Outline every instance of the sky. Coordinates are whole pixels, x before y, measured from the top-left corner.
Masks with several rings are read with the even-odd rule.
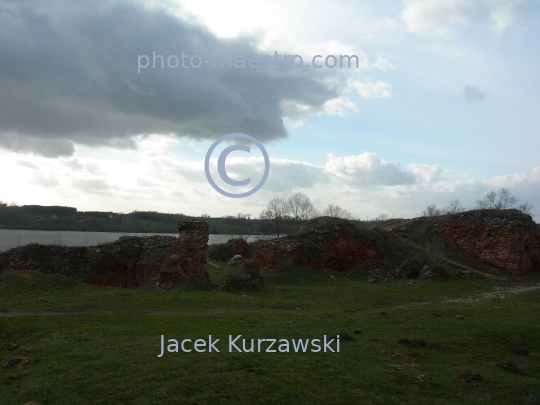
[[[415,217],[431,204],[443,207],[456,198],[468,209],[489,191],[507,187],[521,202],[531,202],[535,221],[540,219],[540,3],[533,0],[499,0],[271,1],[209,0],[48,2],[0,0],[0,171],[0,200],[10,203],[73,206],[82,211],[130,212],[135,210],[219,216],[249,213],[256,218],[272,198],[303,192],[320,211],[333,202],[362,220],[385,214],[394,217]],[[229,198],[211,187],[204,169],[205,156],[216,139],[231,133],[247,134],[258,140],[268,152],[270,172],[262,188],[246,198]],[[210,156],[210,174],[220,188],[232,193],[246,192],[259,182],[265,169],[264,156],[255,144],[235,138],[221,143]],[[250,151],[232,151],[225,161],[226,174],[233,180],[251,179],[249,186],[227,186],[218,174],[218,155],[232,143],[249,145]],[[230,55],[234,65],[221,67],[215,55]],[[352,66],[339,65],[340,55],[355,55]],[[269,55],[270,67],[262,68],[262,56]]]

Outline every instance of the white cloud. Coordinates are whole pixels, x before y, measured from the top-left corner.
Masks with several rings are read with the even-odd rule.
[[[384,71],[395,68],[395,66],[390,63],[387,58],[382,57],[378,56],[376,61],[371,65],[373,69],[374,68]]]
[[[303,120],[313,116],[327,115],[334,116],[345,117],[348,112],[357,112],[359,111],[355,103],[347,97],[344,96],[326,101],[321,106],[317,108],[313,106],[292,102],[282,102],[281,105],[283,109],[287,111],[288,118],[293,120],[295,126],[300,126],[304,124]]]
[[[508,187],[512,188],[524,184],[540,183],[540,166],[535,168],[529,173],[516,173],[496,176],[489,180],[485,182],[486,186],[495,188],[502,187]],[[536,194],[540,197],[540,193],[540,189],[536,190]],[[540,198],[536,200],[540,202]]]
[[[535,206],[540,199],[540,166],[527,173],[512,173],[483,180],[454,178],[439,165],[410,163],[402,165],[382,159],[374,152],[339,157],[329,153],[325,165],[317,165],[298,159],[271,159],[271,171],[267,182],[261,190],[251,197],[237,201],[222,196],[212,189],[205,177],[202,158],[181,159],[169,151],[170,144],[167,139],[152,137],[144,140],[144,146],[153,152],[148,154],[141,150],[140,139],[137,150],[131,151],[127,158],[125,152],[113,150],[108,154],[90,156],[75,156],[69,160],[36,158],[32,161],[41,171],[37,174],[21,169],[14,177],[4,176],[0,178],[1,200],[16,201],[21,204],[70,205],[82,210],[102,210],[124,212],[135,210],[155,210],[165,212],[181,212],[191,215],[206,213],[217,215],[234,214],[242,210],[257,215],[271,198],[278,196],[286,197],[293,191],[302,191],[312,198],[321,210],[333,202],[363,218],[367,215],[371,217],[383,213],[398,216],[417,216],[428,204],[446,205],[450,200],[459,199],[465,207],[473,208],[476,200],[487,191],[508,187],[521,202],[528,201],[535,205],[534,212],[540,216],[540,207]],[[227,160],[227,171],[232,178],[242,179],[250,177],[255,184],[262,175],[263,159],[259,156],[231,155]],[[0,151],[0,170],[7,171],[19,160],[28,160],[27,156]],[[99,175],[93,175],[85,167],[99,166]]]
[[[409,164],[410,170],[419,178],[421,183],[433,183],[442,180],[442,175],[443,171],[441,167],[437,165],[417,164]]]
[[[454,26],[465,26],[476,25],[487,27],[496,34],[501,34],[516,24],[517,15],[532,11],[536,6],[534,0],[407,0],[403,0],[404,8],[402,12],[402,18],[409,32],[417,34],[433,34],[443,38],[451,36]]]
[[[311,58],[316,55],[321,55],[323,59],[318,59],[320,65],[324,58],[329,55],[333,55],[337,58],[337,62],[339,67],[339,55],[347,55],[351,56],[356,55],[358,59],[358,68],[356,68],[356,61],[354,58],[351,62],[351,66],[355,66],[355,72],[359,72],[363,70],[367,70],[373,68],[373,65],[369,63],[368,56],[356,47],[334,40],[332,40],[314,44],[306,47],[298,47],[306,57]],[[346,64],[347,60],[345,58],[342,63]]]
[[[412,184],[417,181],[413,173],[405,170],[395,163],[390,163],[383,160],[374,153],[367,152],[360,155],[343,157],[337,157],[331,153],[328,156],[328,161],[325,166],[326,171],[351,186],[374,185],[387,185]]]
[[[175,139],[171,136],[154,134],[147,137],[138,136],[134,139],[137,143],[137,149],[147,156],[163,156],[164,153],[168,153],[166,148],[179,145],[181,141]]]
[[[39,186],[44,187],[55,187],[59,185],[59,181],[53,176],[46,176],[40,173],[37,173],[29,182],[30,184]]]
[[[16,164],[19,166],[35,170],[39,170],[39,167],[34,164],[31,162],[23,160],[18,160]]]
[[[375,28],[380,31],[385,32],[391,32],[402,31],[404,27],[403,26],[403,22],[397,19],[388,17],[382,17],[384,18],[375,19],[373,23]]]
[[[71,185],[75,188],[85,192],[92,193],[100,193],[105,191],[109,189],[110,187],[104,179],[96,179],[88,178],[90,179],[80,178],[76,178],[72,180]]]
[[[375,98],[386,98],[391,97],[392,93],[392,86],[389,84],[381,81],[377,81],[376,83],[356,81],[351,81],[351,84],[356,90],[360,96],[366,99]]]
[[[347,111],[357,112],[359,111],[356,105],[353,101],[346,97],[341,97],[332,100],[328,100],[323,106],[323,114],[344,117]]]

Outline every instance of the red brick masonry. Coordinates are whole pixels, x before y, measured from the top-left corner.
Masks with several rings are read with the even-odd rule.
[[[210,245],[208,248],[208,258],[219,261],[228,261],[236,255],[240,255],[245,258],[249,256],[249,248],[248,244],[244,239],[240,238],[236,238],[228,241],[225,243]]]
[[[179,237],[160,236],[140,237],[124,237],[115,242],[93,247],[72,247],[41,245],[36,244],[23,246],[0,254],[0,272],[9,269],[26,269],[59,274],[98,286],[131,287],[157,286],[163,289],[169,289],[180,279],[189,279],[201,282],[210,281],[205,269],[208,246],[208,225],[205,221],[180,219],[178,223]],[[243,241],[233,241],[219,248],[212,248],[217,260],[228,260],[236,254],[250,257],[260,270],[288,267],[308,267],[336,271],[344,271],[361,265],[376,263],[390,248],[376,248],[373,230],[360,230],[350,221],[335,218],[321,217],[310,221],[296,234],[268,241],[261,241],[249,244],[249,250],[255,253],[247,254],[247,244]],[[498,267],[510,274],[518,275],[532,271],[540,271],[540,229],[531,217],[516,210],[479,210],[429,219],[432,229],[442,237],[458,245],[484,262]]]
[[[517,210],[476,210],[458,214],[444,216],[437,219],[433,225],[433,230],[445,239],[457,244],[482,261],[500,268],[510,274],[519,275],[533,271],[540,272],[540,228],[529,215],[524,214]]]
[[[9,269],[22,269],[37,270],[49,274],[60,274],[87,283],[100,286],[125,287],[143,287],[153,283],[164,289],[170,289],[178,279],[187,278],[197,281],[208,281],[208,275],[205,269],[208,237],[208,226],[205,221],[180,219],[178,223],[179,237],[161,236],[137,237],[122,237],[116,242],[90,247],[68,247],[32,244],[13,249],[0,254],[0,272]]]
[[[260,270],[287,267],[308,267],[336,271],[344,271],[359,265],[376,262],[379,258],[375,245],[371,242],[358,230],[354,224],[347,220],[327,217],[321,217],[309,221],[297,234],[268,241],[258,242],[252,261],[257,263]]]

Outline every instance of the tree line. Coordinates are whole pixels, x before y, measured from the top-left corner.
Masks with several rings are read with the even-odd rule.
[[[20,206],[15,203],[5,203],[0,200],[0,227],[27,229],[70,230],[125,232],[152,232],[175,233],[178,217],[186,217],[182,214],[167,214],[150,211],[134,211],[128,214],[96,211],[78,211],[75,207],[27,205]]]
[[[321,213],[316,208],[308,196],[300,192],[296,192],[286,199],[277,197],[272,199],[261,213],[258,218],[266,222],[266,229],[271,228],[273,233],[278,237],[282,234],[293,232],[299,229],[302,224],[308,220],[321,216],[327,216],[352,220],[354,219],[351,213],[337,205],[333,204],[328,205]]]
[[[105,212],[82,212],[72,207],[28,205],[20,206],[14,203],[5,203],[0,200],[0,226],[27,229],[83,230],[104,231],[141,232],[154,232],[177,233],[176,224],[179,217],[190,218],[188,215],[163,213],[152,211],[134,211],[128,214]],[[287,198],[273,198],[256,219],[249,213],[239,213],[235,216],[229,216],[218,218],[202,215],[201,217],[209,223],[210,233],[229,235],[228,238],[239,237],[246,239],[255,234],[271,234],[277,236],[296,232],[307,221],[316,217],[325,216],[354,220],[361,225],[367,225],[392,219],[388,214],[381,214],[369,221],[362,221],[358,218],[354,218],[350,212],[336,204],[329,204],[324,210],[319,211],[308,196],[298,191]],[[533,207],[528,201],[518,205],[519,200],[513,196],[509,189],[502,188],[498,190],[487,192],[483,198],[476,200],[476,206],[468,209],[497,209],[502,210],[514,207],[527,214],[531,214]],[[420,215],[427,217],[458,213],[466,210],[456,198],[443,208],[431,203]]]
[[[529,202],[525,202],[516,206],[519,201],[515,196],[513,196],[510,190],[506,188],[502,188],[498,190],[493,190],[486,193],[483,198],[476,200],[476,206],[469,209],[491,209],[502,210],[514,208],[526,214],[531,215],[533,207]],[[439,208],[434,204],[428,205],[422,213],[422,216],[427,217],[438,216],[448,214],[453,214],[463,212],[466,210],[457,199],[451,201],[446,207]]]
[[[328,205],[322,212],[318,211],[309,197],[301,192],[297,192],[286,198],[273,198],[259,215],[259,219],[265,222],[264,229],[278,237],[283,234],[295,232],[306,221],[317,217],[324,216],[354,220],[362,222],[359,218],[355,219],[351,213],[335,204]],[[509,189],[503,188],[496,191],[488,191],[483,198],[476,200],[476,206],[469,209],[497,209],[501,210],[515,208],[526,214],[531,214],[533,206],[528,202],[517,205],[519,200],[513,196]],[[466,210],[457,199],[453,199],[447,206],[440,208],[433,204],[428,206],[420,215],[427,217],[460,213]],[[381,214],[371,220],[371,223],[384,221],[392,218],[387,214]]]

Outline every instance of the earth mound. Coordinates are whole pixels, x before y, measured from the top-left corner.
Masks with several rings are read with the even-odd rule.
[[[259,242],[253,255],[252,260],[258,264],[261,270],[289,267],[298,267],[315,268],[334,271],[344,271],[362,265],[376,262],[380,258],[376,245],[367,232],[363,232],[359,229],[349,220],[329,217],[320,217],[309,221],[295,234],[268,241]]]

